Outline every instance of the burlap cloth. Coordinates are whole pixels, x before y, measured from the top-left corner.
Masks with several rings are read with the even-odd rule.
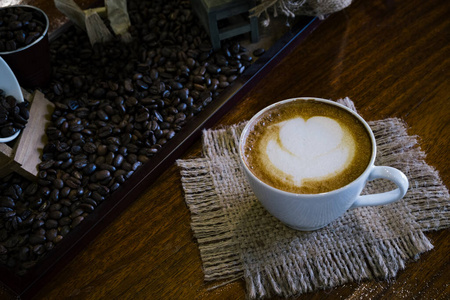
[[[301,232],[289,228],[273,217],[263,208],[253,194],[242,172],[238,156],[238,139],[244,123],[216,130],[206,130],[203,134],[203,147],[204,157],[177,161],[181,171],[185,199],[192,216],[191,226],[197,241],[203,263],[205,280],[233,280],[244,277],[246,284],[248,296],[254,298],[276,295],[289,296],[343,284],[347,282],[378,278],[389,278],[405,267],[407,260],[418,259],[420,254],[434,248],[423,232],[449,227],[449,195],[436,170],[425,163],[425,154],[418,146],[417,137],[407,135],[406,125],[399,119],[391,118],[369,123],[375,135],[378,149],[376,165],[392,166],[403,171],[409,179],[410,188],[403,200],[384,206],[359,208],[349,211],[343,216],[326,227],[313,232]],[[376,180],[369,183],[363,193],[381,192],[394,188],[389,181]],[[354,109],[353,103],[347,98],[339,101]]]

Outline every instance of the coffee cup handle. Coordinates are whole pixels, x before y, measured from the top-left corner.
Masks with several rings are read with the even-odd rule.
[[[350,208],[351,209],[364,206],[372,206],[383,205],[391,203],[400,200],[406,193],[408,189],[409,185],[408,180],[404,173],[394,168],[386,166],[374,166],[368,178],[368,182],[369,181],[379,178],[387,179],[393,182],[397,185],[397,188],[393,190],[388,192],[366,195],[361,195],[357,197],[355,201]]]

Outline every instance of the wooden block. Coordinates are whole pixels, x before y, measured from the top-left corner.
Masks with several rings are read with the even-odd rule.
[[[0,143],[0,167],[1,167],[5,166],[3,165],[8,163],[12,160],[13,150],[13,149],[5,143]]]
[[[248,14],[249,10],[257,4],[252,0],[192,0],[192,6],[194,11],[199,18],[201,23],[205,28],[210,36],[211,42],[214,49],[217,50],[220,48],[221,40],[236,36],[244,33],[251,32],[251,42],[257,42],[259,38],[258,22],[256,17],[248,18],[246,17],[243,22],[236,23],[232,22],[232,25],[228,28],[219,28],[218,23],[219,20],[228,19],[244,14]]]
[[[30,116],[27,125],[21,134],[15,151],[15,155],[14,160],[22,166],[19,168],[14,167],[16,172],[26,177],[30,178],[30,174],[34,178],[38,172],[38,165],[41,161],[43,149],[47,142],[47,138],[45,132],[46,129],[51,120],[51,114],[53,111],[55,105],[46,99],[44,95],[39,91],[35,91],[30,110]]]
[[[41,160],[43,149],[47,141],[45,131],[50,121],[51,115],[54,109],[54,104],[47,100],[42,92],[36,91],[32,94],[22,89],[23,95],[30,103],[30,117],[26,126],[17,138],[13,141],[9,143],[4,143],[0,144],[0,178],[4,177],[12,172],[15,172],[31,180],[36,180],[36,176],[38,172],[38,166]]]
[[[14,153],[13,154],[13,149],[8,145],[4,143],[0,143],[0,178],[2,178],[6,176],[12,172],[14,168],[14,165],[19,165],[14,161],[13,157]]]

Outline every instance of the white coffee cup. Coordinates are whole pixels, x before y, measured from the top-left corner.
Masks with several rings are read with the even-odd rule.
[[[296,98],[284,100],[271,105],[257,113],[246,125],[240,137],[239,153],[242,166],[254,194],[269,213],[290,227],[298,230],[307,231],[315,230],[323,227],[340,217],[348,210],[363,206],[385,205],[400,200],[406,194],[408,187],[408,180],[402,172],[394,168],[386,166],[374,166],[376,154],[376,143],[375,138],[368,124],[356,113],[345,106],[330,100],[309,97],[307,98]],[[249,131],[258,118],[269,109],[294,101],[305,101],[312,100],[333,105],[349,112],[357,118],[364,126],[370,138],[372,146],[370,161],[361,175],[351,182],[344,186],[331,191],[314,194],[294,193],[275,188],[256,177],[246,164],[244,157],[244,146]],[[388,179],[397,185],[396,189],[388,192],[365,195],[360,195],[367,182],[377,178]]]

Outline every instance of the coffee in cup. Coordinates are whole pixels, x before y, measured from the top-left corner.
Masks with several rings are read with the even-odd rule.
[[[408,180],[402,172],[389,166],[375,166],[376,148],[375,138],[367,122],[355,112],[336,102],[318,98],[295,98],[278,102],[267,107],[255,115],[245,126],[239,139],[239,155],[243,170],[255,195],[268,212],[293,229],[308,231],[322,228],[343,215],[347,210],[365,206],[385,205],[400,200],[406,193],[409,185]],[[381,177],[391,181],[398,187],[391,191],[366,195],[360,195],[367,182]]]
[[[372,153],[372,145],[370,136],[363,124],[351,113],[337,106],[311,99],[307,101],[292,101],[283,105],[278,105],[266,110],[252,122],[245,138],[244,153],[245,165],[260,179],[266,183],[278,189],[290,192],[306,194],[314,194],[328,192],[342,187],[353,181],[362,174],[369,164]]]

